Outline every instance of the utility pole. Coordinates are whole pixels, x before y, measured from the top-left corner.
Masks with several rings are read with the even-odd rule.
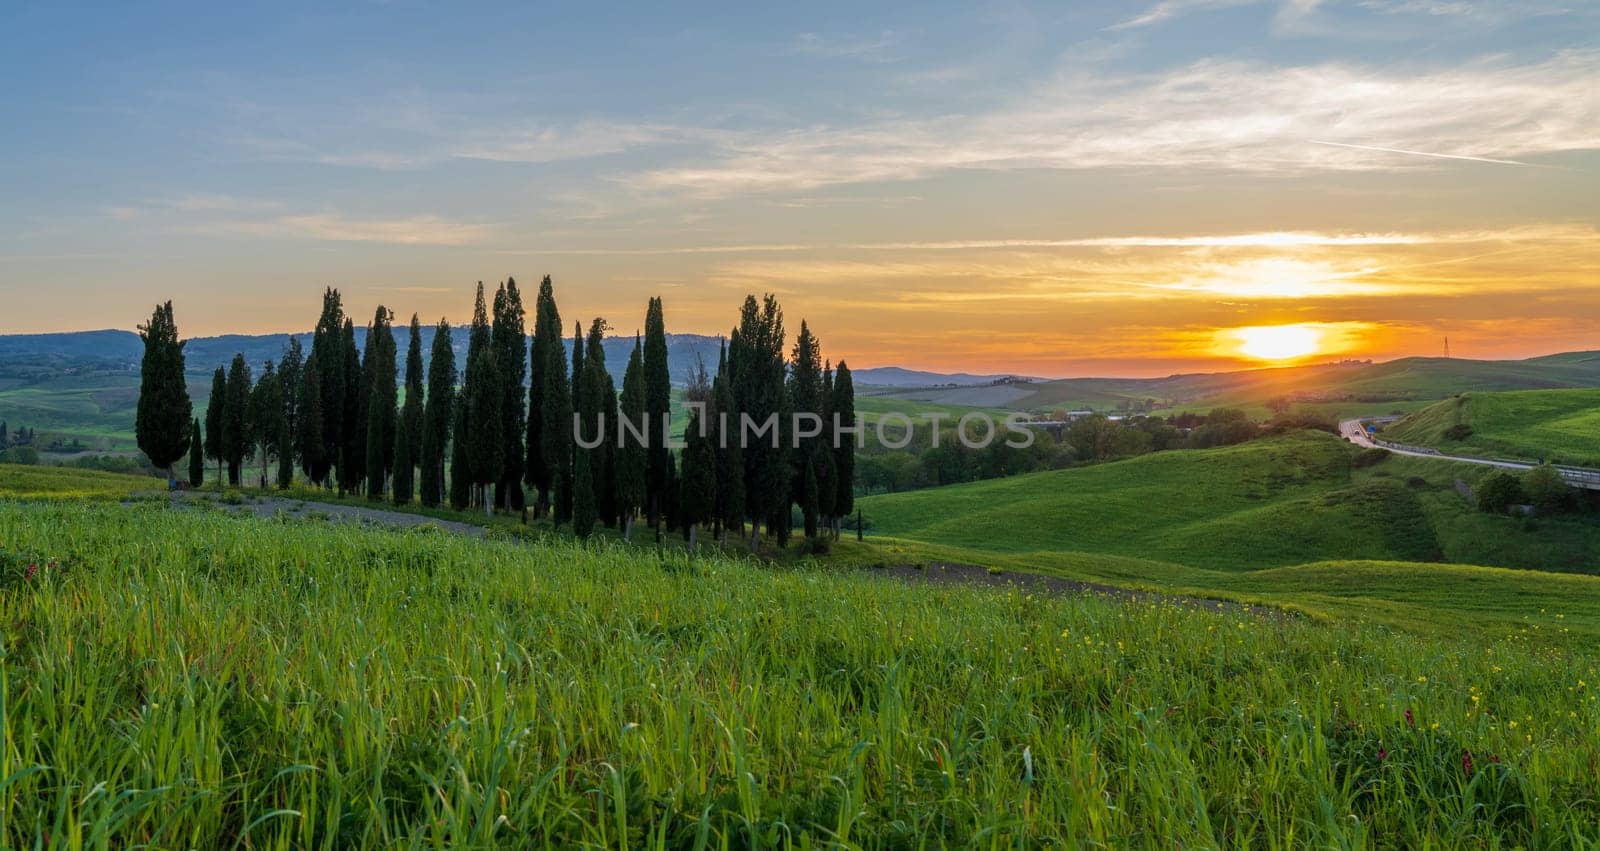
[[[1450,358],[1450,347],[1449,340],[1448,336],[1445,336],[1444,340],[1445,356],[1446,360]]]

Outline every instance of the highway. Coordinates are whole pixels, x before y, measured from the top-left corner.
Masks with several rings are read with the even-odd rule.
[[[1375,439],[1366,432],[1365,421],[1357,418],[1340,422],[1341,437],[1355,444],[1369,448],[1381,448],[1397,454],[1417,457],[1436,458],[1512,470],[1528,470],[1538,465],[1530,462],[1447,454],[1430,448],[1393,443]],[[1558,465],[1557,469],[1570,486],[1600,491],[1600,470],[1562,466]]]

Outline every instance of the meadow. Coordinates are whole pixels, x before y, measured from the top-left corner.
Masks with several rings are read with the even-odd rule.
[[[1176,604],[902,584],[865,571],[763,564],[598,545],[471,540],[424,528],[403,533],[347,525],[234,516],[223,508],[0,499],[0,621],[4,626],[0,833],[10,847],[907,847],[1096,844],[1123,846],[1582,846],[1600,839],[1600,803],[1595,800],[1597,658],[1533,635],[1459,640],[1243,608],[1218,613]]]
[[[1561,389],[1492,393],[1468,393],[1436,403],[1384,429],[1384,438],[1402,443],[1432,447],[1457,454],[1539,460],[1579,466],[1600,467],[1600,390]]]

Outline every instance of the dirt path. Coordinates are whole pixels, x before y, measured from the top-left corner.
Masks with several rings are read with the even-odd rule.
[[[334,521],[364,523],[402,529],[424,525],[431,525],[446,531],[480,538],[485,536],[485,527],[405,512],[388,510],[365,506],[328,503],[270,496],[255,496],[236,505],[223,502],[212,493],[178,492],[173,494],[173,504],[181,507],[189,496],[205,498],[222,507],[249,511],[263,518],[270,518],[282,513],[290,518],[305,519],[315,516],[323,516]]]

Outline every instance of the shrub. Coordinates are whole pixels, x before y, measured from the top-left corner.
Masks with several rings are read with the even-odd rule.
[[[1555,467],[1546,463],[1527,471],[1522,478],[1521,485],[1528,501],[1541,513],[1554,513],[1566,509],[1572,503],[1572,491]]]
[[[1462,441],[1469,437],[1473,434],[1473,430],[1470,425],[1463,423],[1458,423],[1446,429],[1443,435],[1446,439],[1453,441]]]
[[[1522,503],[1524,499],[1523,489],[1517,477],[1508,472],[1500,471],[1492,474],[1482,481],[1477,489],[1479,510],[1488,513],[1502,514],[1507,512],[1509,506]]]
[[[1388,459],[1391,455],[1389,450],[1381,448],[1368,448],[1357,453],[1352,460],[1352,468],[1366,468],[1374,466]]]

